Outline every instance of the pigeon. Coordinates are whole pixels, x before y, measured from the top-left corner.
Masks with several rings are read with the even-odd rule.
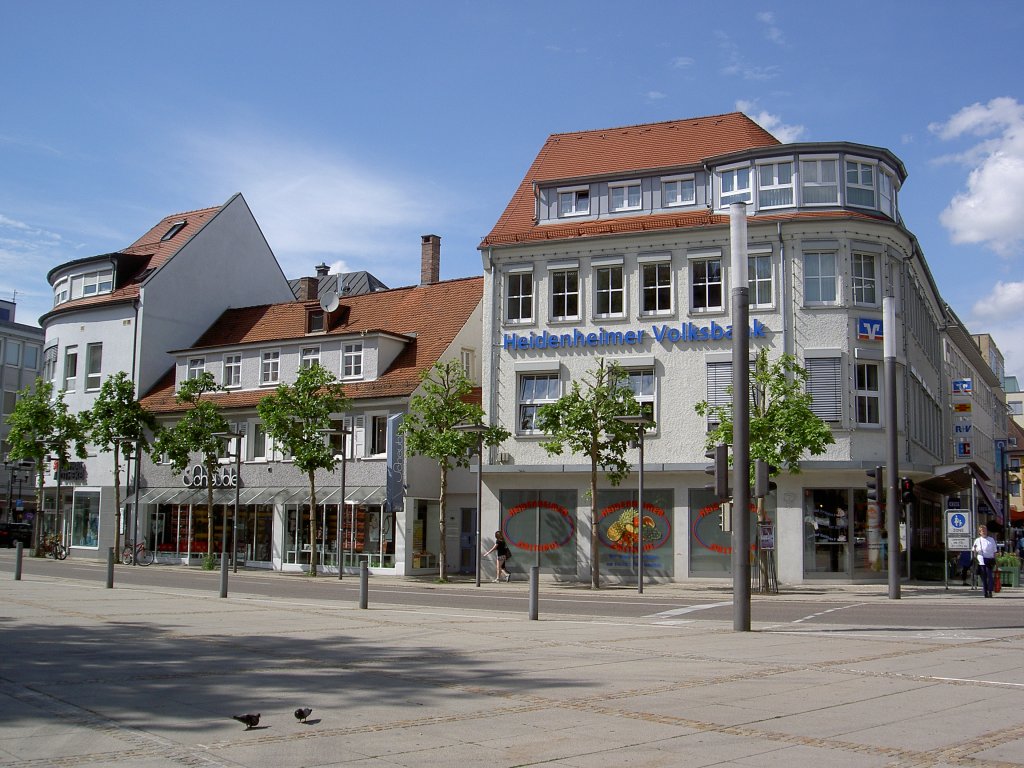
[[[305,723],[307,719],[312,712],[312,708],[299,708],[295,710],[294,715],[297,720],[302,723]]]
[[[258,725],[260,718],[260,713],[256,713],[254,714],[234,715],[232,718],[246,725],[246,731]]]

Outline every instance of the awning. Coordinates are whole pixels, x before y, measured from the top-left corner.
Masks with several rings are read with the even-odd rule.
[[[386,488],[383,486],[356,486],[346,493],[345,504],[356,505],[383,505],[386,501]]]
[[[936,468],[934,477],[917,482],[916,486],[939,494],[946,495],[956,494],[970,489],[972,484],[972,478],[977,481],[976,486],[982,499],[996,519],[1002,521],[1003,517],[1001,507],[994,498],[987,484],[988,476],[974,461],[965,464],[941,466]]]

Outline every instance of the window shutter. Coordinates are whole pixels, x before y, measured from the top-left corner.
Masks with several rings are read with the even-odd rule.
[[[805,368],[808,373],[806,390],[812,397],[811,411],[825,421],[842,421],[842,391],[841,358],[810,358],[805,360]]]
[[[731,396],[728,389],[732,383],[732,362],[709,362],[707,366],[707,400],[710,406],[728,406],[731,402]]]
[[[357,458],[361,458],[365,456],[365,416],[358,416],[353,418],[355,447],[353,456]]]

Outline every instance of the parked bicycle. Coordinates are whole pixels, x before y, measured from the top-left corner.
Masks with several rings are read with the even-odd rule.
[[[57,536],[46,536],[42,542],[41,551],[45,556],[53,558],[57,560],[64,560],[68,555],[68,549],[59,540]]]
[[[134,545],[130,543],[126,544],[121,554],[121,562],[126,565],[130,565],[134,561],[143,566],[147,566],[154,561],[154,553],[146,547],[144,542],[140,542]]]

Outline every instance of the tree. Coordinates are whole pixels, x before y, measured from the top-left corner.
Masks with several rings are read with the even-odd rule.
[[[400,429],[406,439],[406,448],[409,454],[426,456],[438,462],[440,471],[439,576],[442,581],[447,580],[446,534],[446,516],[448,473],[455,468],[469,467],[471,451],[476,448],[480,438],[487,447],[497,445],[509,437],[509,432],[498,425],[487,427],[485,432],[478,434],[455,429],[456,425],[484,426],[484,411],[479,405],[467,401],[473,387],[460,361],[451,361],[436,363],[421,375],[422,392],[411,399],[408,413]]]
[[[33,539],[35,550],[39,551],[43,505],[43,488],[45,457],[54,451],[57,455],[59,471],[64,469],[69,458],[69,448],[74,444],[76,457],[86,459],[85,431],[79,418],[70,413],[62,390],[54,396],[52,383],[39,378],[34,385],[20,392],[13,413],[8,416],[9,433],[7,438],[9,446],[8,458],[12,460],[30,460],[35,462],[38,479],[38,497],[36,514],[33,521]]]
[[[338,460],[325,434],[331,428],[331,415],[348,409],[350,405],[341,385],[330,371],[319,366],[300,369],[294,385],[280,384],[274,393],[263,398],[257,406],[257,411],[269,436],[292,456],[295,467],[307,475],[310,492],[310,535],[311,549],[310,576],[317,576],[317,529],[315,472],[319,469],[333,470]]]
[[[213,478],[216,472],[223,449],[223,441],[216,433],[229,432],[229,425],[217,406],[203,395],[224,390],[215,381],[212,373],[205,371],[198,376],[182,383],[175,397],[176,402],[189,408],[172,427],[161,430],[154,443],[154,449],[157,453],[167,455],[174,474],[181,474],[189,465],[195,452],[200,454],[200,462],[207,473],[208,553],[212,553],[213,517]]]
[[[590,458],[590,523],[592,578],[592,588],[600,589],[599,546],[597,508],[597,491],[598,469],[602,469],[613,486],[619,485],[629,474],[630,466],[624,457],[630,442],[636,439],[636,427],[617,421],[616,416],[641,414],[641,407],[628,385],[628,376],[625,370],[615,362],[607,363],[600,357],[596,370],[586,373],[583,383],[574,379],[570,391],[555,402],[541,407],[537,412],[536,426],[551,438],[540,445],[551,455],[561,455],[564,450]]]
[[[120,533],[121,525],[120,442],[122,438],[135,443],[136,450],[150,450],[146,437],[146,432],[154,433],[157,428],[155,417],[136,400],[134,383],[125,371],[120,371],[104,379],[92,408],[82,414],[83,423],[91,443],[100,451],[112,451],[115,507],[115,553],[121,553]]]

